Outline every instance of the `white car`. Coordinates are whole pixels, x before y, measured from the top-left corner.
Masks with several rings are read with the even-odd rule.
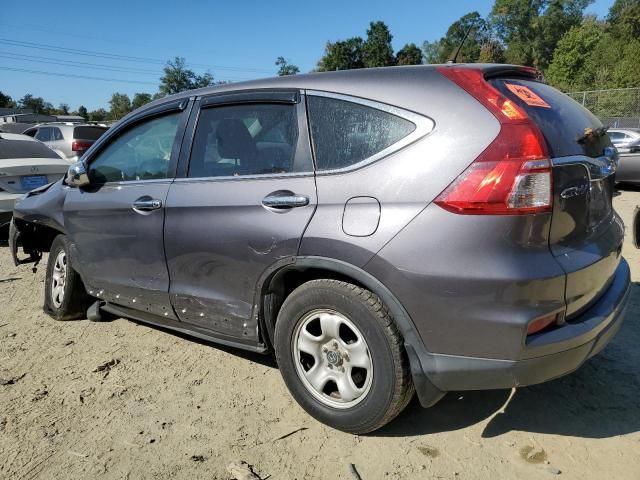
[[[628,153],[640,153],[640,129],[632,128],[612,128],[608,130],[609,137],[614,145],[621,154]]]
[[[56,181],[66,174],[70,164],[61,158],[58,154],[39,141],[25,135],[0,132],[0,226],[7,224],[11,221],[15,200],[24,194],[34,189]]]

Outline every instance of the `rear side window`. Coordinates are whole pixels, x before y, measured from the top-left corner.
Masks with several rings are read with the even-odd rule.
[[[74,139],[89,140],[97,140],[107,129],[103,127],[87,126],[80,127],[74,127]]]
[[[188,177],[221,177],[251,175],[289,173],[294,171],[294,160],[298,134],[296,107],[292,105],[270,104],[248,104],[213,107],[202,110],[199,117],[192,149]]]
[[[551,86],[534,81],[518,79],[496,79],[489,82],[508,98],[516,102],[539,127],[546,140],[552,157],[559,157],[575,155],[585,155],[591,157],[598,157],[602,155],[605,147],[610,146],[610,142],[599,119],[580,104]],[[530,91],[542,99],[545,106],[537,106],[531,99],[527,104],[526,95],[514,93],[514,86],[521,86],[525,87],[524,93]],[[594,134],[587,135],[590,131]]]
[[[52,134],[53,140],[64,140],[63,134],[59,128],[53,128],[52,130]]]
[[[317,170],[330,170],[348,167],[374,156],[413,132],[417,126],[408,120],[387,112],[361,104],[333,98],[312,95],[308,97],[309,118],[316,160]]]

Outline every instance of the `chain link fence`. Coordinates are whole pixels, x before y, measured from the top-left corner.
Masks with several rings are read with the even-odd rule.
[[[640,128],[640,87],[631,88],[587,91],[568,93],[568,95],[588,109],[602,121],[607,126],[621,128]]]

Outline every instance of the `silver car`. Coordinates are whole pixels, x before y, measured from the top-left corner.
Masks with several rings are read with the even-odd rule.
[[[23,133],[44,143],[57,153],[63,158],[71,162],[77,162],[83,153],[109,128],[97,125],[66,123],[49,123],[31,127]]]
[[[640,183],[640,129],[633,128],[615,129],[608,129],[609,137],[620,154],[618,168],[616,172],[616,181],[622,183]]]
[[[53,151],[38,141],[25,135],[6,133],[0,133],[0,226],[7,224],[11,219],[15,201],[25,193],[31,190],[56,181],[64,175],[68,168],[68,163]]]

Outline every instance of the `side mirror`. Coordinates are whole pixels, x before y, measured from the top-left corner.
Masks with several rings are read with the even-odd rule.
[[[76,187],[80,187],[88,185],[90,183],[84,162],[80,161],[71,165],[68,170],[65,179],[65,183],[70,186]]]

